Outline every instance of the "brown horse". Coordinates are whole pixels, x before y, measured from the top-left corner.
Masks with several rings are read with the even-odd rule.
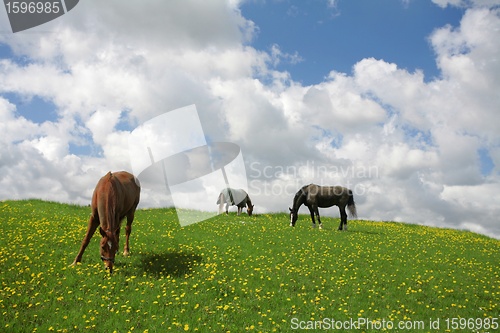
[[[126,242],[123,255],[129,255],[129,238],[135,211],[140,199],[140,185],[138,179],[128,172],[122,171],[113,173],[109,172],[99,180],[93,193],[91,204],[91,213],[86,234],[82,242],[81,247],[73,263],[81,262],[83,254],[98,226],[100,226],[100,232],[102,236],[100,244],[100,255],[106,267],[112,274],[115,255],[118,251],[121,222],[127,216],[126,235]]]

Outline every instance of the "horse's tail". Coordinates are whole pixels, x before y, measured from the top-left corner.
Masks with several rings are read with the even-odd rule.
[[[99,217],[103,216],[106,221],[104,222],[102,217],[101,220],[101,227],[106,228],[103,230],[109,238],[114,240],[114,234],[115,230],[118,226],[114,225],[116,221],[115,222],[116,208],[116,198],[115,187],[113,181],[113,175],[110,171],[107,175],[106,183],[101,190],[101,194],[99,199]]]
[[[216,203],[216,204],[220,204],[224,202],[224,196],[222,192],[221,192]]]
[[[354,201],[353,194],[351,190],[349,190],[349,196],[347,204],[347,207],[350,214],[350,216],[355,218],[357,217],[357,213],[356,206]]]

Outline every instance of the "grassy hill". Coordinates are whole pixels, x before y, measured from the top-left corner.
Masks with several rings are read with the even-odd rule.
[[[322,218],[325,230],[311,229],[309,216],[301,216],[295,228],[290,228],[287,214],[267,214],[251,216],[221,215],[200,223],[180,228],[173,209],[138,210],[133,226],[130,257],[117,256],[114,273],[110,278],[100,259],[97,232],[84,255],[82,264],[70,266],[78,250],[86,229],[90,208],[34,200],[0,202],[0,332],[75,332],[88,330],[98,332],[286,332],[308,328],[323,331],[346,326],[357,332],[377,332],[385,328],[395,331],[438,332],[463,328],[467,331],[489,332],[500,324],[500,241],[468,232],[386,222],[349,221],[349,232],[337,232],[338,219]]]

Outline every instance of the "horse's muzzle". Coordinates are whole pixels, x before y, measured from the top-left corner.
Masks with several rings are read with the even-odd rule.
[[[110,274],[114,273],[113,272],[113,270],[114,258],[110,258],[102,256],[101,257],[102,261],[104,262],[106,270],[107,269],[109,269]]]

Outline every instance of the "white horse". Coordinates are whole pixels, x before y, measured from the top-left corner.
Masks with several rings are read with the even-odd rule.
[[[239,189],[225,188],[221,192],[218,198],[217,203],[219,206],[219,214],[221,214],[223,210],[223,205],[226,204],[226,214],[228,214],[228,210],[229,206],[237,205],[238,209],[237,215],[240,215],[243,208],[247,205],[247,212],[250,217],[252,214],[254,205],[252,203],[250,198],[247,193],[243,189]]]

